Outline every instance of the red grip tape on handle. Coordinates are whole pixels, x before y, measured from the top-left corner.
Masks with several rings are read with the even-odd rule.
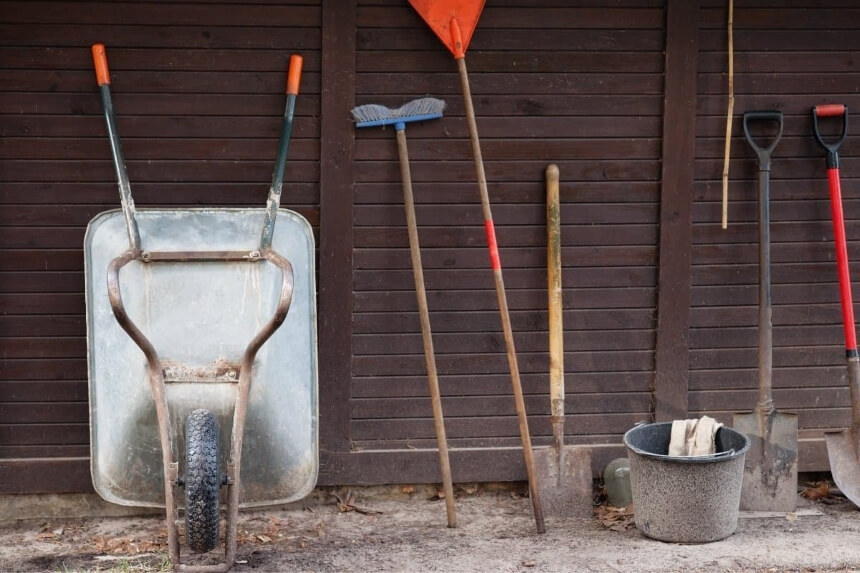
[[[840,116],[845,114],[845,105],[841,104],[826,104],[822,105],[815,106],[816,114],[820,117],[831,117]]]
[[[827,170],[830,187],[831,206],[834,229],[834,243],[835,243],[840,292],[840,299],[842,308],[845,343],[846,350],[857,350],[857,344],[848,261],[843,209],[842,210],[841,188],[838,168],[832,168]]]
[[[497,242],[493,221],[489,219],[485,221],[485,230],[487,238],[491,264],[493,271],[501,269],[500,259]]]

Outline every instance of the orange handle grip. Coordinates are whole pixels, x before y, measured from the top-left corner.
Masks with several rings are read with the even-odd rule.
[[[104,44],[94,44],[92,47],[92,52],[97,81],[99,86],[110,84],[110,77]]]
[[[841,116],[846,113],[846,106],[842,104],[826,104],[820,105],[814,107],[816,114],[820,117],[830,117]]]
[[[303,61],[301,56],[295,54],[290,56],[288,76],[286,92],[287,94],[298,95]]]
[[[465,49],[464,49],[461,31],[459,24],[456,18],[452,18],[450,22],[450,31],[453,48],[453,53],[456,60],[465,58]]]

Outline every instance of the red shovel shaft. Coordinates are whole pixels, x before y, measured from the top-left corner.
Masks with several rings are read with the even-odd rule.
[[[831,207],[834,230],[835,245],[839,282],[846,352],[857,354],[857,342],[854,317],[847,249],[847,242],[846,238],[841,193],[840,177],[838,168],[829,168],[828,177],[830,189]]]

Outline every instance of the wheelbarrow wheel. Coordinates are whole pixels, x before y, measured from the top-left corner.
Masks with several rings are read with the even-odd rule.
[[[186,464],[185,487],[185,521],[187,543],[193,552],[208,552],[218,545],[220,519],[220,491],[221,481],[220,469],[219,426],[214,414],[210,410],[199,409],[192,412],[186,419]]]

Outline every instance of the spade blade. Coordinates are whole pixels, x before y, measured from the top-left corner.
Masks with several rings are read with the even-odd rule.
[[[855,438],[849,429],[841,432],[827,432],[825,436],[831,471],[834,481],[844,495],[856,506],[860,507],[860,462],[855,445]]]
[[[779,413],[775,411],[762,415],[758,412],[734,415],[733,428],[750,438],[751,447],[746,456],[740,506],[741,510],[750,511],[795,512],[797,501],[797,415],[793,413]]]

